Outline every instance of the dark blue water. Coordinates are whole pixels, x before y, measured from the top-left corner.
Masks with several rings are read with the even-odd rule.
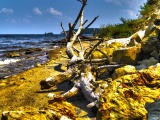
[[[36,34],[0,34],[0,79],[3,78],[4,78],[28,69],[35,66],[38,63],[42,64],[46,62],[48,60],[46,52],[50,50],[59,47],[59,45],[57,45],[53,42],[58,41],[65,37],[63,36],[65,35],[58,34],[54,35]],[[35,48],[39,48],[42,50],[38,51],[33,51],[33,52],[29,54],[25,54],[26,50],[28,49],[32,49]],[[15,53],[22,54],[18,57],[8,57],[7,54],[12,53],[14,52]],[[21,51],[23,52],[20,52]],[[9,72],[6,72],[7,71]]]

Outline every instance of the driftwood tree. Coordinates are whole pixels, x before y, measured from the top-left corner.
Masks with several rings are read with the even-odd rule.
[[[105,63],[108,63],[108,59],[107,55],[105,55],[106,57],[105,58],[97,59],[91,59],[91,55],[94,50],[96,49],[99,44],[103,42],[103,39],[99,38],[89,37],[82,37],[82,35],[87,28],[94,23],[94,22],[98,17],[98,16],[93,19],[87,26],[83,28],[83,27],[87,22],[88,20],[83,21],[83,17],[84,9],[87,4],[87,0],[78,0],[82,5],[78,15],[76,19],[73,24],[69,23],[69,30],[68,35],[65,31],[61,22],[61,26],[66,36],[66,40],[67,44],[66,47],[66,51],[67,55],[70,60],[68,63],[68,69],[64,72],[56,76],[49,78],[45,80],[41,81],[40,86],[41,84],[41,89],[48,89],[58,84],[67,80],[72,80],[72,82],[74,78],[74,86],[69,91],[59,96],[66,99],[78,93],[78,90],[81,89],[87,99],[91,102],[87,107],[99,106],[98,105],[99,97],[104,90],[105,87],[107,87],[107,83],[104,81],[101,82],[97,81],[98,76],[94,74],[97,70],[104,68],[117,67],[120,65],[108,65],[110,64],[105,65]],[[82,43],[84,39],[90,41],[98,41],[92,46],[93,47],[88,50],[87,49],[83,47]],[[74,44],[78,41],[81,49],[79,50],[74,47]],[[77,31],[74,31],[76,26],[79,22],[79,27]],[[101,66],[97,64],[101,62]],[[96,62],[96,66],[94,65]]]

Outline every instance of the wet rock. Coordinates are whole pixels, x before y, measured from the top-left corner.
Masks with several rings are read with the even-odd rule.
[[[16,57],[20,57],[20,54],[15,52],[11,53],[13,52],[6,54],[6,56],[12,58]]]
[[[25,51],[25,54],[31,54],[36,51],[42,51],[42,49],[40,48],[31,48],[23,50]]]
[[[145,108],[145,104],[154,102],[154,99],[158,98],[160,91],[159,87],[160,83],[160,64],[155,65],[157,66],[151,66],[147,69],[141,70],[133,74],[129,74],[119,77],[116,79],[111,81],[109,85],[105,90],[105,92],[101,95],[100,100],[100,104],[98,112],[97,117],[98,120],[107,119],[134,119],[146,119],[147,110]]]
[[[112,61],[114,62],[126,64],[131,64],[132,65],[136,63],[139,58],[139,57],[141,50],[141,46],[139,43],[137,46],[129,47],[116,50],[113,52]]]

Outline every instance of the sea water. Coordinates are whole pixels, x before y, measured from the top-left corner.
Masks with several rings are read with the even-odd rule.
[[[62,39],[63,37],[64,39],[64,35],[58,34],[54,35],[36,34],[1,34],[0,37],[0,79],[3,78],[4,78],[28,69],[35,66],[38,63],[42,64],[46,62],[48,60],[47,58],[47,54],[46,54],[48,50],[54,49],[60,45],[53,44],[54,41],[57,41]],[[17,52],[17,51],[30,49],[31,48],[39,48],[43,50],[39,51],[35,51],[31,54],[20,55],[20,57],[12,57],[14,58],[7,57],[7,55],[8,53]]]

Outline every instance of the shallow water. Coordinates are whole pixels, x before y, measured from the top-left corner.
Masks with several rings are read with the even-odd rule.
[[[43,64],[48,60],[46,52],[52,49],[55,49],[58,45],[53,44],[54,41],[60,40],[65,36],[61,35],[56,35],[50,36],[39,34],[40,35],[35,35],[31,34],[33,35],[0,35],[0,79],[3,78],[5,78],[12,75],[28,69],[33,67],[37,64]],[[13,53],[11,52],[15,52],[19,54],[20,54],[20,56],[11,58],[6,55],[9,53]],[[39,51],[34,50],[30,53],[29,54],[25,54],[26,50],[31,49],[38,48],[42,49]]]

